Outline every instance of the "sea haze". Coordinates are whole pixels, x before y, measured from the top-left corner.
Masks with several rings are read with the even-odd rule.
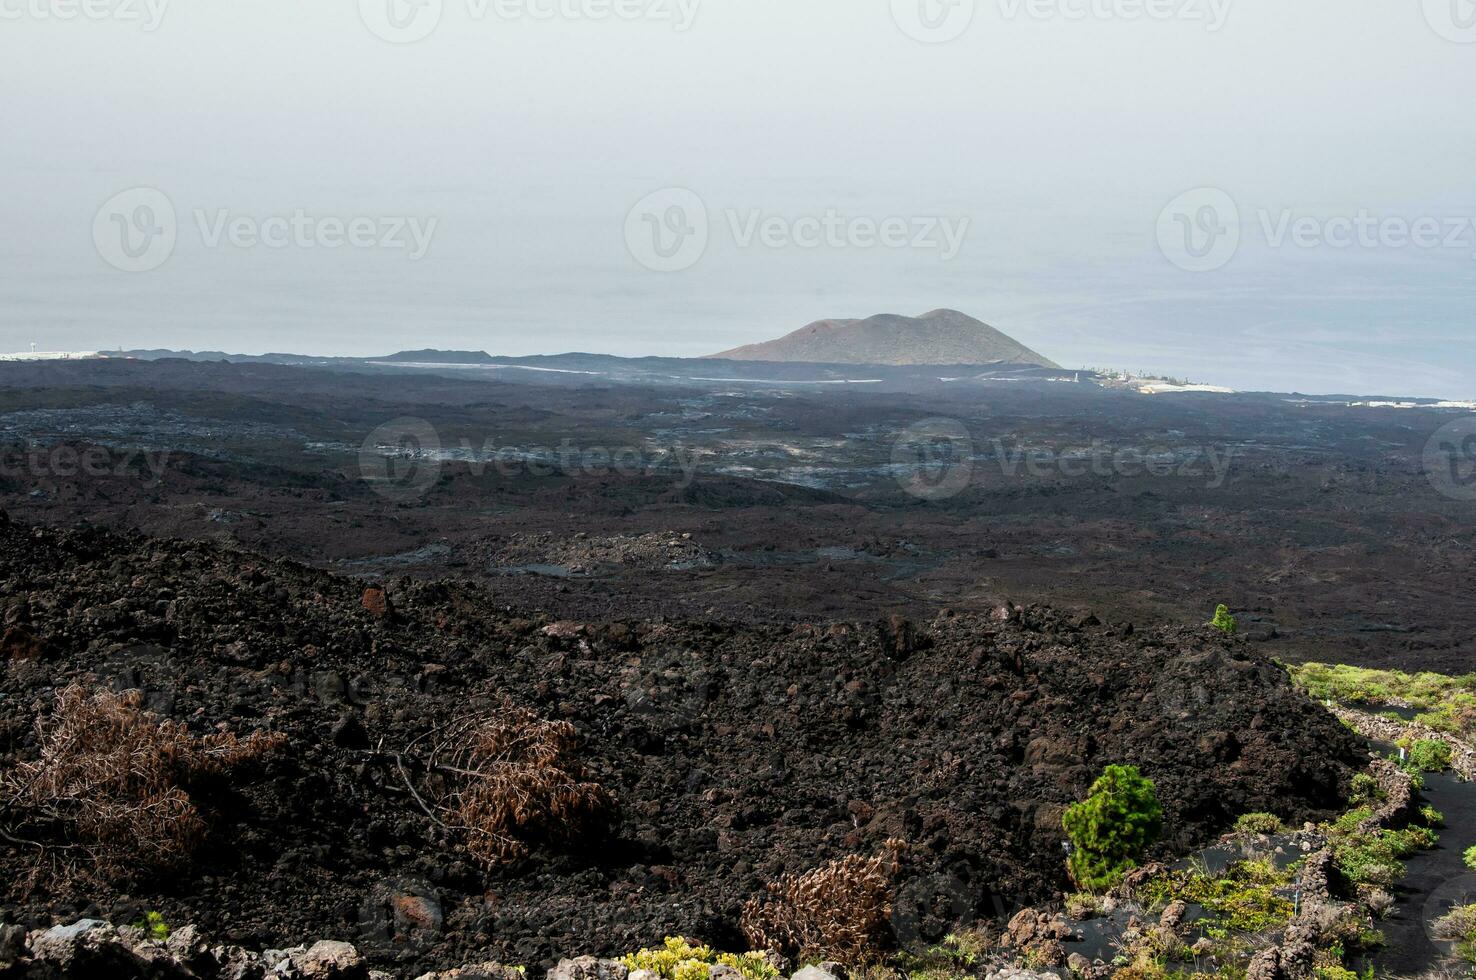
[[[551,222],[534,204],[471,189],[399,197],[410,213],[439,216],[431,251],[418,262],[396,253],[207,249],[195,229],[183,227],[176,253],[164,268],[132,277],[101,266],[88,240],[43,222],[36,247],[7,258],[14,275],[0,279],[0,346],[8,350],[162,347],[368,356],[426,345],[516,355],[582,350],[628,356],[700,356],[724,347],[770,339],[817,319],[890,311],[913,314],[947,304],[984,319],[1064,365],[1153,371],[1241,389],[1470,397],[1476,357],[1467,339],[1476,265],[1468,256],[1325,256],[1279,252],[1249,240],[1229,267],[1207,276],[1184,273],[1166,262],[1133,212],[1068,218],[1061,210],[1013,211],[991,201],[930,200],[931,209],[970,217],[968,240],[953,261],[907,251],[744,250],[721,228],[700,263],[680,275],[659,275],[638,266],[626,249],[617,206],[642,185],[631,181],[558,202],[570,212]],[[757,199],[759,188],[736,185],[714,201]],[[825,199],[819,183],[809,193],[791,192],[780,207]],[[1073,222],[1073,238],[1060,241],[1059,224]],[[902,201],[879,212],[901,213]]]
[[[897,25],[886,3],[705,0],[692,23],[468,19],[464,5],[448,2],[441,28],[419,43],[390,44],[372,35],[352,3],[263,9],[212,3],[171,5],[157,31],[113,22],[8,20],[0,44],[0,85],[26,97],[1,100],[0,350],[162,347],[364,355],[428,346],[520,354],[583,350],[622,354],[696,355],[770,339],[818,319],[958,308],[1063,364],[1159,372],[1234,388],[1472,397],[1476,229],[1454,248],[1272,246],[1265,233],[1287,215],[1468,221],[1476,214],[1468,170],[1476,135],[1458,124],[1476,71],[1471,48],[1441,38],[1414,4],[1388,5],[1350,19],[1341,0],[1240,0],[1222,25],[1005,15],[1016,6],[981,1],[972,27],[949,43],[921,44]],[[291,215],[300,209],[314,216],[435,221],[423,258],[404,250],[206,247],[198,222]],[[93,221],[111,196],[139,186],[164,192],[178,213],[179,242],[160,268],[132,275],[109,266],[93,244]],[[694,192],[710,217],[710,243],[699,261],[676,272],[651,271],[627,248],[626,221],[639,200],[670,187]],[[1241,248],[1222,269],[1189,272],[1165,258],[1158,233],[1166,204],[1202,187],[1222,190],[1238,206]],[[834,214],[843,220],[940,220],[961,234],[954,248],[743,244],[754,219],[796,224]]]

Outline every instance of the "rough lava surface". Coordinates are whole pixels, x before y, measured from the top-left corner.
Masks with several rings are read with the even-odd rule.
[[[1208,842],[1242,811],[1274,811],[1294,821],[1334,808],[1362,752],[1354,736],[1242,643],[1204,627],[1142,630],[1037,606],[1000,608],[993,616],[942,614],[930,620],[746,626],[720,621],[558,622],[504,605],[486,586],[394,579],[367,597],[364,582],[217,543],[164,541],[85,527],[59,531],[0,518],[0,616],[3,620],[0,767],[37,754],[34,722],[69,681],[145,692],[147,708],[199,730],[282,731],[288,749],[198,802],[211,824],[208,842],[188,872],[165,880],[43,882],[23,889],[37,856],[28,845],[0,843],[3,919],[36,928],[87,916],[125,922],[150,909],[236,944],[281,948],[315,935],[354,941],[371,964],[405,974],[484,959],[538,966],[577,952],[617,954],[679,933],[737,947],[740,906],[774,877],[850,853],[875,854],[890,836],[911,843],[901,901],[989,917],[1065,889],[1059,815],[1108,763],[1136,763],[1157,782],[1166,812],[1165,856]],[[578,727],[583,764],[619,801],[609,833],[491,870],[475,865],[455,836],[427,818],[405,790],[394,756],[415,738],[502,696]],[[921,916],[919,932],[948,926]]]

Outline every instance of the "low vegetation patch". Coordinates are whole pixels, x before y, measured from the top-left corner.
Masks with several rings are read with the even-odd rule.
[[[613,798],[601,785],[585,780],[583,770],[576,760],[576,729],[568,722],[548,720],[506,701],[489,713],[472,715],[434,733],[412,745],[406,754],[418,758],[427,775],[427,793],[435,802],[435,816],[448,828],[465,834],[468,853],[490,867],[527,855],[531,842],[569,843],[601,825],[613,809]],[[422,757],[416,751],[429,743]]]
[[[1237,862],[1218,875],[1202,870],[1170,870],[1149,880],[1137,889],[1136,898],[1145,908],[1160,909],[1175,901],[1198,904],[1215,915],[1217,922],[1206,930],[1208,934],[1222,938],[1232,933],[1258,933],[1285,926],[1295,913],[1292,898],[1278,893],[1294,882],[1294,871],[1277,869],[1270,860]]]
[[[1375,980],[1375,974],[1373,965],[1368,966],[1363,973],[1359,973],[1340,965],[1327,965],[1317,967],[1314,974],[1316,980]]]
[[[1469,964],[1476,966],[1476,905],[1464,905],[1453,909],[1434,923],[1432,931],[1436,939],[1455,942],[1457,954]]]
[[[1332,849],[1335,866],[1352,885],[1368,885],[1388,889],[1404,877],[1404,861],[1418,851],[1432,847],[1438,842],[1438,835],[1432,828],[1414,825],[1401,829],[1363,829],[1374,813],[1369,807],[1358,807],[1344,814],[1326,827]]]
[[[1082,920],[1090,919],[1103,914],[1104,906],[1104,896],[1087,892],[1076,892],[1067,896],[1064,904],[1067,915],[1074,919]]]
[[[868,858],[851,855],[800,875],[787,875],[768,885],[765,894],[752,899],[745,905],[740,926],[754,949],[774,951],[804,959],[828,959],[857,965],[877,959],[892,911],[892,881],[903,845],[898,841],[888,841],[886,854]]]
[[[1274,814],[1266,813],[1247,813],[1238,818],[1235,825],[1236,833],[1263,835],[1273,835],[1283,833],[1286,829],[1283,821]]]
[[[720,953],[709,946],[694,943],[684,938],[666,938],[662,947],[638,951],[620,959],[629,971],[645,970],[655,974],[663,980],[707,980],[714,965],[726,966],[736,970],[747,980],[779,980],[781,974],[762,953],[753,952],[742,954]]]
[[[990,951],[989,938],[973,930],[947,935],[942,942],[917,954],[904,954],[898,958],[898,965],[910,980],[960,980],[975,975],[975,968]]]
[[[1437,739],[1415,739],[1407,747],[1409,763],[1416,769],[1422,772],[1439,772],[1449,767],[1452,757],[1452,749],[1447,742]]]
[[[1384,794],[1376,777],[1366,771],[1354,776],[1351,782],[1349,802],[1355,808],[1376,804],[1384,799]]]
[[[1414,719],[1439,730],[1457,734],[1476,730],[1476,674],[1451,676],[1428,672],[1413,674],[1390,670],[1379,670],[1342,665],[1309,663],[1287,667],[1294,681],[1315,698],[1354,705],[1397,706],[1415,709],[1422,712]]]
[[[197,737],[183,724],[142,711],[142,693],[89,692],[77,684],[60,692],[50,715],[37,721],[40,758],[18,764],[0,778],[0,823],[10,841],[37,846],[54,872],[96,874],[112,879],[140,871],[157,873],[184,866],[205,837],[206,821],[190,792],[206,777],[223,774],[286,743],[281,734],[256,733],[245,739],[223,731]]]
[[[1216,874],[1195,866],[1161,870],[1134,886],[1131,898],[1150,916],[1172,907],[1203,909],[1206,914],[1193,923],[1201,938],[1187,949],[1188,935],[1181,928],[1148,927],[1119,955],[1114,980],[1166,980],[1170,978],[1245,978],[1254,956],[1271,945],[1284,945],[1292,935],[1315,936],[1316,947],[1294,975],[1324,980],[1372,980],[1371,970],[1360,975],[1347,967],[1350,957],[1376,948],[1385,941],[1372,923],[1395,904],[1389,889],[1405,874],[1404,861],[1419,850],[1435,845],[1440,814],[1426,805],[1413,825],[1391,828],[1383,825],[1394,786],[1380,777],[1400,778],[1383,765],[1353,780],[1351,810],[1318,829],[1327,839],[1334,873],[1333,894],[1347,894],[1348,902],[1321,893],[1320,885],[1308,896],[1300,890],[1321,879],[1321,870],[1313,869],[1307,882],[1300,881],[1302,861],[1279,868],[1272,856],[1239,862]],[[1251,813],[1236,822],[1239,833],[1274,833],[1282,824],[1270,814]],[[1447,926],[1452,938],[1470,942],[1466,948],[1476,954],[1476,909],[1473,905],[1469,921],[1457,918]]]
[[[1338,665],[1311,663],[1287,668],[1294,682],[1310,695],[1337,705],[1333,708],[1343,724],[1361,736],[1380,742],[1394,742],[1400,747],[1398,764],[1416,778],[1416,789],[1423,787],[1423,774],[1453,768],[1465,778],[1476,778],[1476,673],[1455,677],[1432,673],[1411,674]]]

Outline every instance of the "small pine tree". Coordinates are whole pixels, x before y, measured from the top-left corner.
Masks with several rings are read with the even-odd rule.
[[[1106,890],[1116,885],[1126,871],[1136,867],[1146,848],[1158,840],[1162,830],[1163,812],[1153,783],[1132,766],[1110,765],[1093,785],[1087,799],[1065,809],[1063,824],[1075,848],[1068,860],[1068,870],[1078,887],[1093,891]]]
[[[1225,604],[1219,604],[1217,608],[1211,625],[1229,635],[1237,634],[1238,626],[1237,621]]]

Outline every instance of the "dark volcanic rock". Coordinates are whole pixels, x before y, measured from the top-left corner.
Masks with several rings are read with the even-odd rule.
[[[947,615],[929,622],[743,627],[721,622],[565,623],[503,607],[490,592],[464,583],[392,581],[393,616],[366,616],[363,583],[216,544],[167,542],[92,530],[34,529],[0,520],[0,598],[26,596],[26,631],[48,651],[44,671],[28,659],[8,660],[0,707],[0,767],[36,754],[31,724],[70,680],[143,688],[147,704],[198,731],[283,731],[289,749],[236,785],[200,788],[194,795],[212,826],[190,871],[165,881],[43,882],[25,892],[36,854],[23,846],[0,848],[0,921],[47,921],[92,908],[103,918],[152,909],[240,945],[286,947],[308,934],[354,937],[369,962],[407,974],[484,959],[543,966],[569,952],[618,953],[680,933],[735,947],[740,906],[768,880],[850,853],[875,854],[890,836],[910,842],[905,884],[936,889],[986,915],[1063,889],[1060,814],[1109,763],[1136,763],[1157,782],[1167,815],[1163,855],[1208,842],[1242,811],[1273,811],[1294,821],[1333,807],[1361,748],[1351,733],[1244,645],[1207,628],[1126,630],[1028,605],[1002,619]],[[620,803],[611,832],[489,871],[473,862],[456,835],[429,819],[407,791],[394,755],[469,709],[505,697],[577,726],[584,766]]]

